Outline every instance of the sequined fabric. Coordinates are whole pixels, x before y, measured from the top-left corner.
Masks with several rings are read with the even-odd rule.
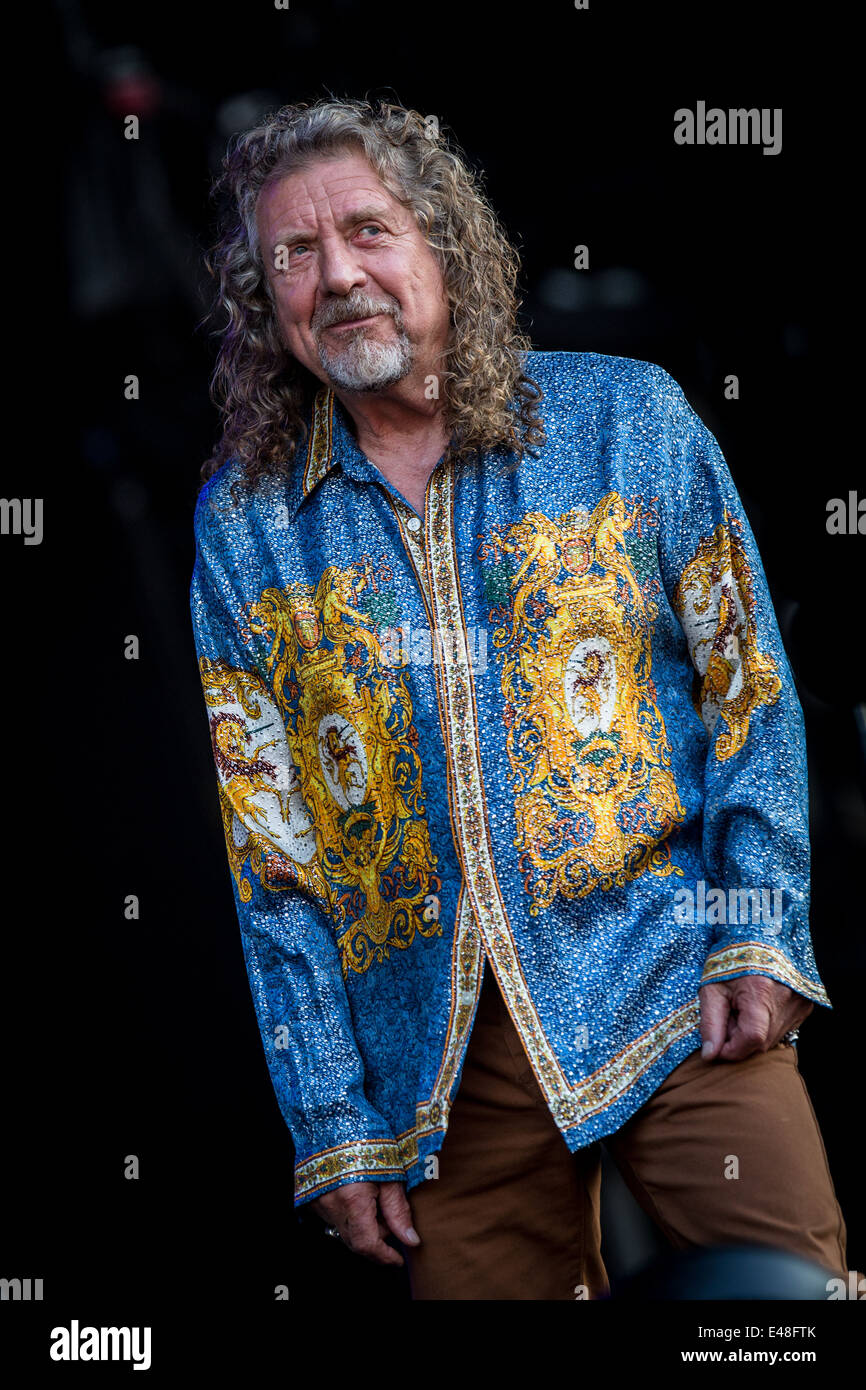
[[[530,352],[524,369],[541,387],[546,443],[517,458],[493,449],[471,464],[439,462],[430,480],[423,519],[359,450],[341,404],[323,387],[311,408],[307,448],[282,478],[231,498],[241,470],[230,461],[203,487],[196,510],[191,609],[232,881],[252,995],[276,1097],[295,1144],[295,1205],[348,1181],[404,1179],[409,1189],[431,1175],[430,1156],[442,1147],[486,963],[494,972],[555,1122],[572,1152],[618,1129],[699,1044],[699,985],[758,972],[830,1008],[815,965],[808,923],[808,799],[803,720],[753,535],[719,447],[668,373],[650,363],[596,354]]]

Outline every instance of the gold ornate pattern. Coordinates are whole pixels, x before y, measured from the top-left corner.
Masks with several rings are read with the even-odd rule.
[[[297,582],[284,589],[269,588],[247,606],[247,629],[271,641],[265,667],[270,685],[254,674],[219,663],[201,662],[201,676],[208,703],[216,710],[210,721],[229,857],[242,901],[249,902],[252,890],[242,871],[246,861],[267,888],[299,887],[311,894],[337,925],[342,970],[361,973],[388,957],[390,948],[406,949],[416,937],[441,934],[438,893],[441,888],[426,821],[422,772],[410,695],[403,671],[384,659],[373,618],[358,607],[363,589],[376,585],[376,574],[366,558],[364,564],[326,568],[317,586]]]
[[[220,806],[229,863],[242,902],[249,902],[253,892],[244,868],[248,865],[271,890],[302,888],[327,911],[331,896],[318,864],[314,828],[300,790],[297,765],[291,759],[281,719],[269,687],[258,674],[229,666],[225,661],[201,659],[200,674],[206,704],[212,712],[209,720],[213,754],[218,778]]]
[[[373,618],[358,607],[363,591],[376,581],[369,564],[353,564],[344,569],[328,565],[316,587],[298,582],[282,590],[268,588],[249,608],[249,628],[272,639],[266,666],[298,770],[301,793],[316,830],[321,867],[330,889],[330,914],[337,924],[344,977],[349,969],[360,973],[388,956],[390,947],[407,948],[416,936],[439,934],[436,859],[431,850],[411,700],[403,671],[384,657]]]
[[[491,621],[500,620],[491,641],[501,654],[501,681],[517,830],[515,841],[533,916],[549,907],[558,895],[571,899],[624,884],[648,871],[662,877],[682,871],[671,864],[668,836],[685,815],[670,767],[670,748],[651,673],[651,630],[658,611],[651,597],[655,576],[641,587],[624,536],[646,514],[640,499],[631,508],[612,490],[591,511],[576,509],[552,518],[533,510],[502,534],[495,530],[482,544],[482,553],[519,559],[506,601],[491,612]]]
[[[692,695],[695,710],[711,737],[720,717],[727,729],[715,739],[715,756],[720,763],[739,751],[747,738],[751,716],[760,705],[775,703],[781,690],[781,680],[774,659],[758,650],[757,642],[753,579],[739,532],[743,524],[726,510],[723,523],[718,524],[711,538],[702,538],[695,554],[683,571],[671,602],[681,622],[696,671]]]
[[[794,991],[816,1002],[829,1005],[830,1001],[825,989],[810,980],[797,970],[781,951],[765,943],[748,941],[736,944],[711,953],[705,963],[700,984],[704,985],[733,972],[751,969],[772,974]]]

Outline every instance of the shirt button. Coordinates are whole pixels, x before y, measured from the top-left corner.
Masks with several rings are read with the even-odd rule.
[[[416,516],[412,516],[406,523],[409,530],[416,533],[421,527],[421,520]]]

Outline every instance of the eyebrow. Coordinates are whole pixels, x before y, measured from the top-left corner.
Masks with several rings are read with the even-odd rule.
[[[387,211],[383,205],[369,204],[350,211],[337,221],[337,226],[342,229],[359,223],[371,220],[378,221],[385,221],[387,217]],[[316,239],[314,235],[301,232],[291,232],[287,235],[278,237],[271,248],[272,255],[281,246],[288,248],[299,243],[312,243]]]

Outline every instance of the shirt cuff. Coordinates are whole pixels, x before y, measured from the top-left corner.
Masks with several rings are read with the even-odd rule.
[[[780,949],[761,942],[741,941],[717,947],[707,957],[699,985],[749,974],[767,975],[814,1002],[832,1008],[827,992],[819,982],[804,975]]]
[[[324,1150],[297,1162],[294,1170],[295,1208],[318,1197],[332,1188],[351,1182],[372,1181],[405,1180],[406,1170],[398,1143],[392,1140],[368,1139],[349,1142]]]

